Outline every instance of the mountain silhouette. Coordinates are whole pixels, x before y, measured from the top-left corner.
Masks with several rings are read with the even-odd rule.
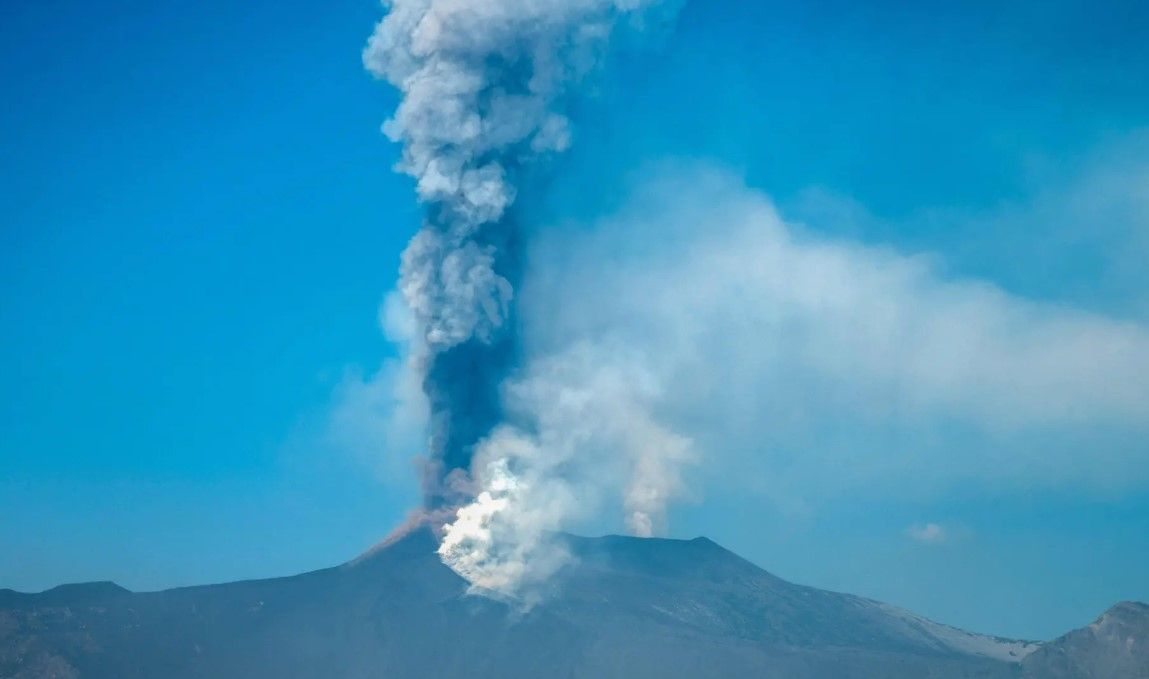
[[[527,610],[512,603],[468,593],[467,583],[437,559],[435,538],[428,530],[417,530],[344,565],[291,577],[134,594],[112,583],[68,585],[37,594],[0,591],[0,677],[74,679],[251,679],[429,677],[882,677],[1149,677],[1149,606],[1122,603],[1089,627],[1043,645],[968,633],[868,599],[793,584],[776,577],[706,539],[682,540],[561,536],[574,560],[552,580],[541,602]]]

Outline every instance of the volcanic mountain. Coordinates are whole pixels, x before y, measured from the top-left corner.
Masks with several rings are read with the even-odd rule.
[[[702,537],[691,540],[562,537],[575,560],[552,582],[552,591],[530,610],[467,592],[467,583],[438,560],[434,535],[417,530],[348,564],[291,577],[134,594],[109,582],[62,586],[36,595],[0,590],[0,677],[81,679],[249,679],[431,677],[899,677],[1149,677],[1149,606],[1122,603],[1089,627],[1043,645],[963,632],[879,602],[788,583]]]

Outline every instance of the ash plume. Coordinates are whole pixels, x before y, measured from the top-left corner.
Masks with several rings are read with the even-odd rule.
[[[398,89],[402,99],[383,132],[403,148],[398,170],[411,176],[427,216],[401,257],[399,289],[419,330],[408,359],[421,380],[429,411],[429,438],[424,469],[424,505],[430,511],[459,508],[441,549],[447,563],[475,580],[479,567],[466,567],[463,556],[486,544],[490,548],[471,562],[482,564],[499,559],[491,554],[513,552],[521,562],[542,530],[559,528],[556,516],[490,537],[491,527],[508,515],[536,511],[534,490],[547,481],[545,465],[532,467],[527,461],[554,458],[553,454],[522,454],[541,441],[534,425],[516,428],[508,423],[500,388],[520,363],[514,306],[524,234],[513,211],[517,178],[537,159],[569,148],[572,124],[564,112],[572,87],[596,67],[612,34],[623,21],[634,25],[660,0],[384,0],[388,13],[376,28],[363,54],[366,68]],[[659,520],[649,483],[635,482],[628,507],[639,532],[650,532]],[[521,577],[502,579],[498,588],[509,591]],[[483,464],[477,470],[475,457],[482,452]],[[515,454],[491,453],[509,447]]]
[[[617,504],[629,533],[646,538],[664,530],[666,505],[683,490],[678,470],[693,459],[693,443],[658,422],[654,406],[666,396],[666,383],[649,369],[641,355],[610,341],[582,341],[530,361],[521,376],[505,383],[504,398],[508,419],[519,424],[502,423],[477,446],[471,474],[480,491],[475,500],[459,510],[455,521],[447,526],[440,551],[444,561],[479,589],[519,595],[529,605],[549,576],[564,563],[566,555],[563,543],[552,539],[554,530],[592,516],[602,505]]]

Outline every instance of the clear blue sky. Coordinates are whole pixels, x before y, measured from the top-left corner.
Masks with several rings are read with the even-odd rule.
[[[282,574],[340,563],[371,545],[401,518],[415,498],[415,475],[373,465],[333,444],[323,435],[339,383],[347,371],[371,371],[392,354],[376,323],[376,307],[395,280],[398,254],[421,217],[408,180],[389,171],[397,152],[377,131],[396,100],[360,67],[360,48],[382,11],[373,2],[47,1],[9,6],[3,26],[0,123],[0,570],[0,586],[34,591],[65,581],[109,579],[140,589]],[[1136,195],[1149,195],[1149,8],[1138,2],[903,3],[696,1],[661,45],[613,65],[578,111],[576,149],[560,161],[547,210],[592,216],[623,203],[624,178],[649,159],[690,158],[727,166],[823,236],[932,254],[953,274],[987,281],[1014,295],[1144,324],[1149,321],[1149,206]],[[840,495],[799,521],[743,496],[718,494],[677,512],[673,535],[706,534],[785,578],[880,598],[945,622],[1001,634],[1044,638],[1082,624],[1120,598],[1149,600],[1149,486],[1134,484],[1108,491],[955,482],[934,493],[882,502]],[[908,538],[905,527],[929,519],[955,536],[939,545]],[[1089,190],[1099,184],[1133,193],[1092,211]],[[828,195],[858,218],[832,220],[812,197]],[[1145,467],[1146,443],[1133,441],[1130,464]],[[1085,196],[1060,210],[1061,195]]]

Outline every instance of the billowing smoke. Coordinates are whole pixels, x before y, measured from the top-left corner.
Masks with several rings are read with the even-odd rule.
[[[417,195],[428,208],[424,225],[402,254],[399,288],[420,329],[409,359],[422,381],[430,412],[430,434],[424,478],[425,504],[433,510],[461,507],[447,529],[441,552],[447,563],[479,585],[511,592],[533,572],[546,574],[539,546],[547,530],[558,528],[577,503],[568,472],[587,441],[604,437],[634,452],[625,504],[632,531],[650,535],[663,521],[663,503],[677,476],[649,446],[665,447],[671,458],[685,457],[688,445],[637,413],[626,427],[613,421],[637,407],[593,408],[595,384],[551,382],[539,370],[519,365],[514,302],[524,235],[511,208],[516,198],[516,180],[534,159],[565,150],[571,142],[571,122],[563,113],[571,88],[596,67],[612,33],[624,22],[633,25],[659,0],[384,0],[389,10],[372,35],[363,57],[368,70],[399,88],[402,100],[383,131],[404,149],[399,169],[415,179]],[[553,412],[541,412],[513,394],[540,390],[558,399]],[[506,381],[515,369],[528,375],[513,383]],[[589,404],[563,401],[575,392]]]
[[[575,521],[591,518],[602,505],[618,504],[629,532],[646,537],[665,529],[667,503],[681,491],[680,467],[692,459],[691,442],[659,424],[653,406],[665,397],[664,383],[645,367],[642,357],[611,341],[582,341],[531,361],[524,376],[506,383],[504,397],[508,420],[519,424],[501,424],[477,446],[472,473],[480,492],[476,500],[459,511],[457,521],[449,525],[440,551],[446,562],[480,588],[529,596],[562,564],[565,556],[561,543],[551,541],[551,531]]]

